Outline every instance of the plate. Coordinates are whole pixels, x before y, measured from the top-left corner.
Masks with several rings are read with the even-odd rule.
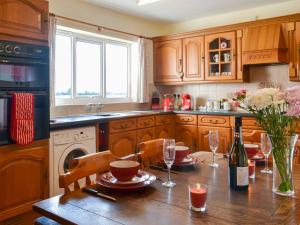
[[[174,162],[173,166],[175,167],[179,167],[192,166],[196,165],[197,161],[197,158],[191,157],[187,157],[185,158],[184,159],[184,160],[180,162]]]
[[[149,179],[150,174],[144,171],[139,170],[138,173],[132,180],[128,181],[120,181],[115,178],[111,173],[112,172],[103,173],[105,174],[100,175],[100,179],[104,182],[112,184],[121,185],[135,185],[143,182]]]
[[[103,176],[98,176],[96,180],[96,183],[105,188],[116,191],[122,191],[127,192],[139,190],[143,189],[148,186],[150,185],[157,179],[156,176],[148,172],[143,171],[143,172],[148,174],[149,175],[148,179],[147,179],[140,183],[129,185],[123,185],[106,182],[102,179],[100,178]]]

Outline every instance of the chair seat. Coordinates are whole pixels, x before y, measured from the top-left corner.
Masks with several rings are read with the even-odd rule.
[[[60,225],[60,224],[46,217],[43,216],[38,218],[35,220],[35,225]]]

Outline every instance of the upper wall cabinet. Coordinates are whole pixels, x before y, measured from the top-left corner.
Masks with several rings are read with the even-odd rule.
[[[209,35],[205,35],[205,63],[206,65],[205,80],[232,80],[236,79],[236,32],[235,31],[231,32],[228,32]]]
[[[181,81],[183,77],[183,71],[182,48],[182,40],[172,40],[168,41],[164,41],[155,43],[154,48],[154,52],[155,74],[155,82],[160,83],[168,83]]]
[[[184,72],[183,77],[183,81],[195,81],[204,80],[204,58],[205,60],[204,51],[204,38],[205,37],[201,36],[200,37],[196,37],[188,38],[183,39],[183,70]]]
[[[25,38],[42,41],[47,41],[48,37],[48,2],[43,0],[0,0],[0,34]]]
[[[300,21],[296,22],[291,22],[287,24],[288,36],[289,58],[289,74],[290,80],[295,81],[300,81]]]

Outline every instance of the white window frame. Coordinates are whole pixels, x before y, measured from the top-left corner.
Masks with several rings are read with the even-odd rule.
[[[55,95],[55,101],[57,106],[64,105],[85,105],[89,103],[99,103],[103,104],[122,103],[132,103],[133,101],[132,97],[131,80],[132,66],[131,62],[132,50],[132,43],[128,41],[124,40],[124,42],[116,40],[97,37],[87,35],[61,29],[58,29],[56,34],[71,37],[71,85],[71,98],[61,98]],[[101,64],[100,72],[101,70],[100,79],[100,96],[76,96],[76,43],[79,41],[95,44],[100,44],[101,55]],[[111,44],[123,46],[127,47],[127,97],[123,98],[106,98],[106,76],[105,65],[106,67],[105,58],[106,44]],[[59,80],[59,77],[54,78]]]

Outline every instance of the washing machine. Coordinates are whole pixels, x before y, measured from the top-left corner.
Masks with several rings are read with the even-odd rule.
[[[49,161],[50,189],[50,196],[60,195],[65,191],[61,188],[59,188],[59,175],[63,174],[68,172],[70,168],[70,163],[72,159],[96,152],[96,130],[95,126],[91,126],[87,127],[81,127],[54,131],[50,133],[50,154]]]

